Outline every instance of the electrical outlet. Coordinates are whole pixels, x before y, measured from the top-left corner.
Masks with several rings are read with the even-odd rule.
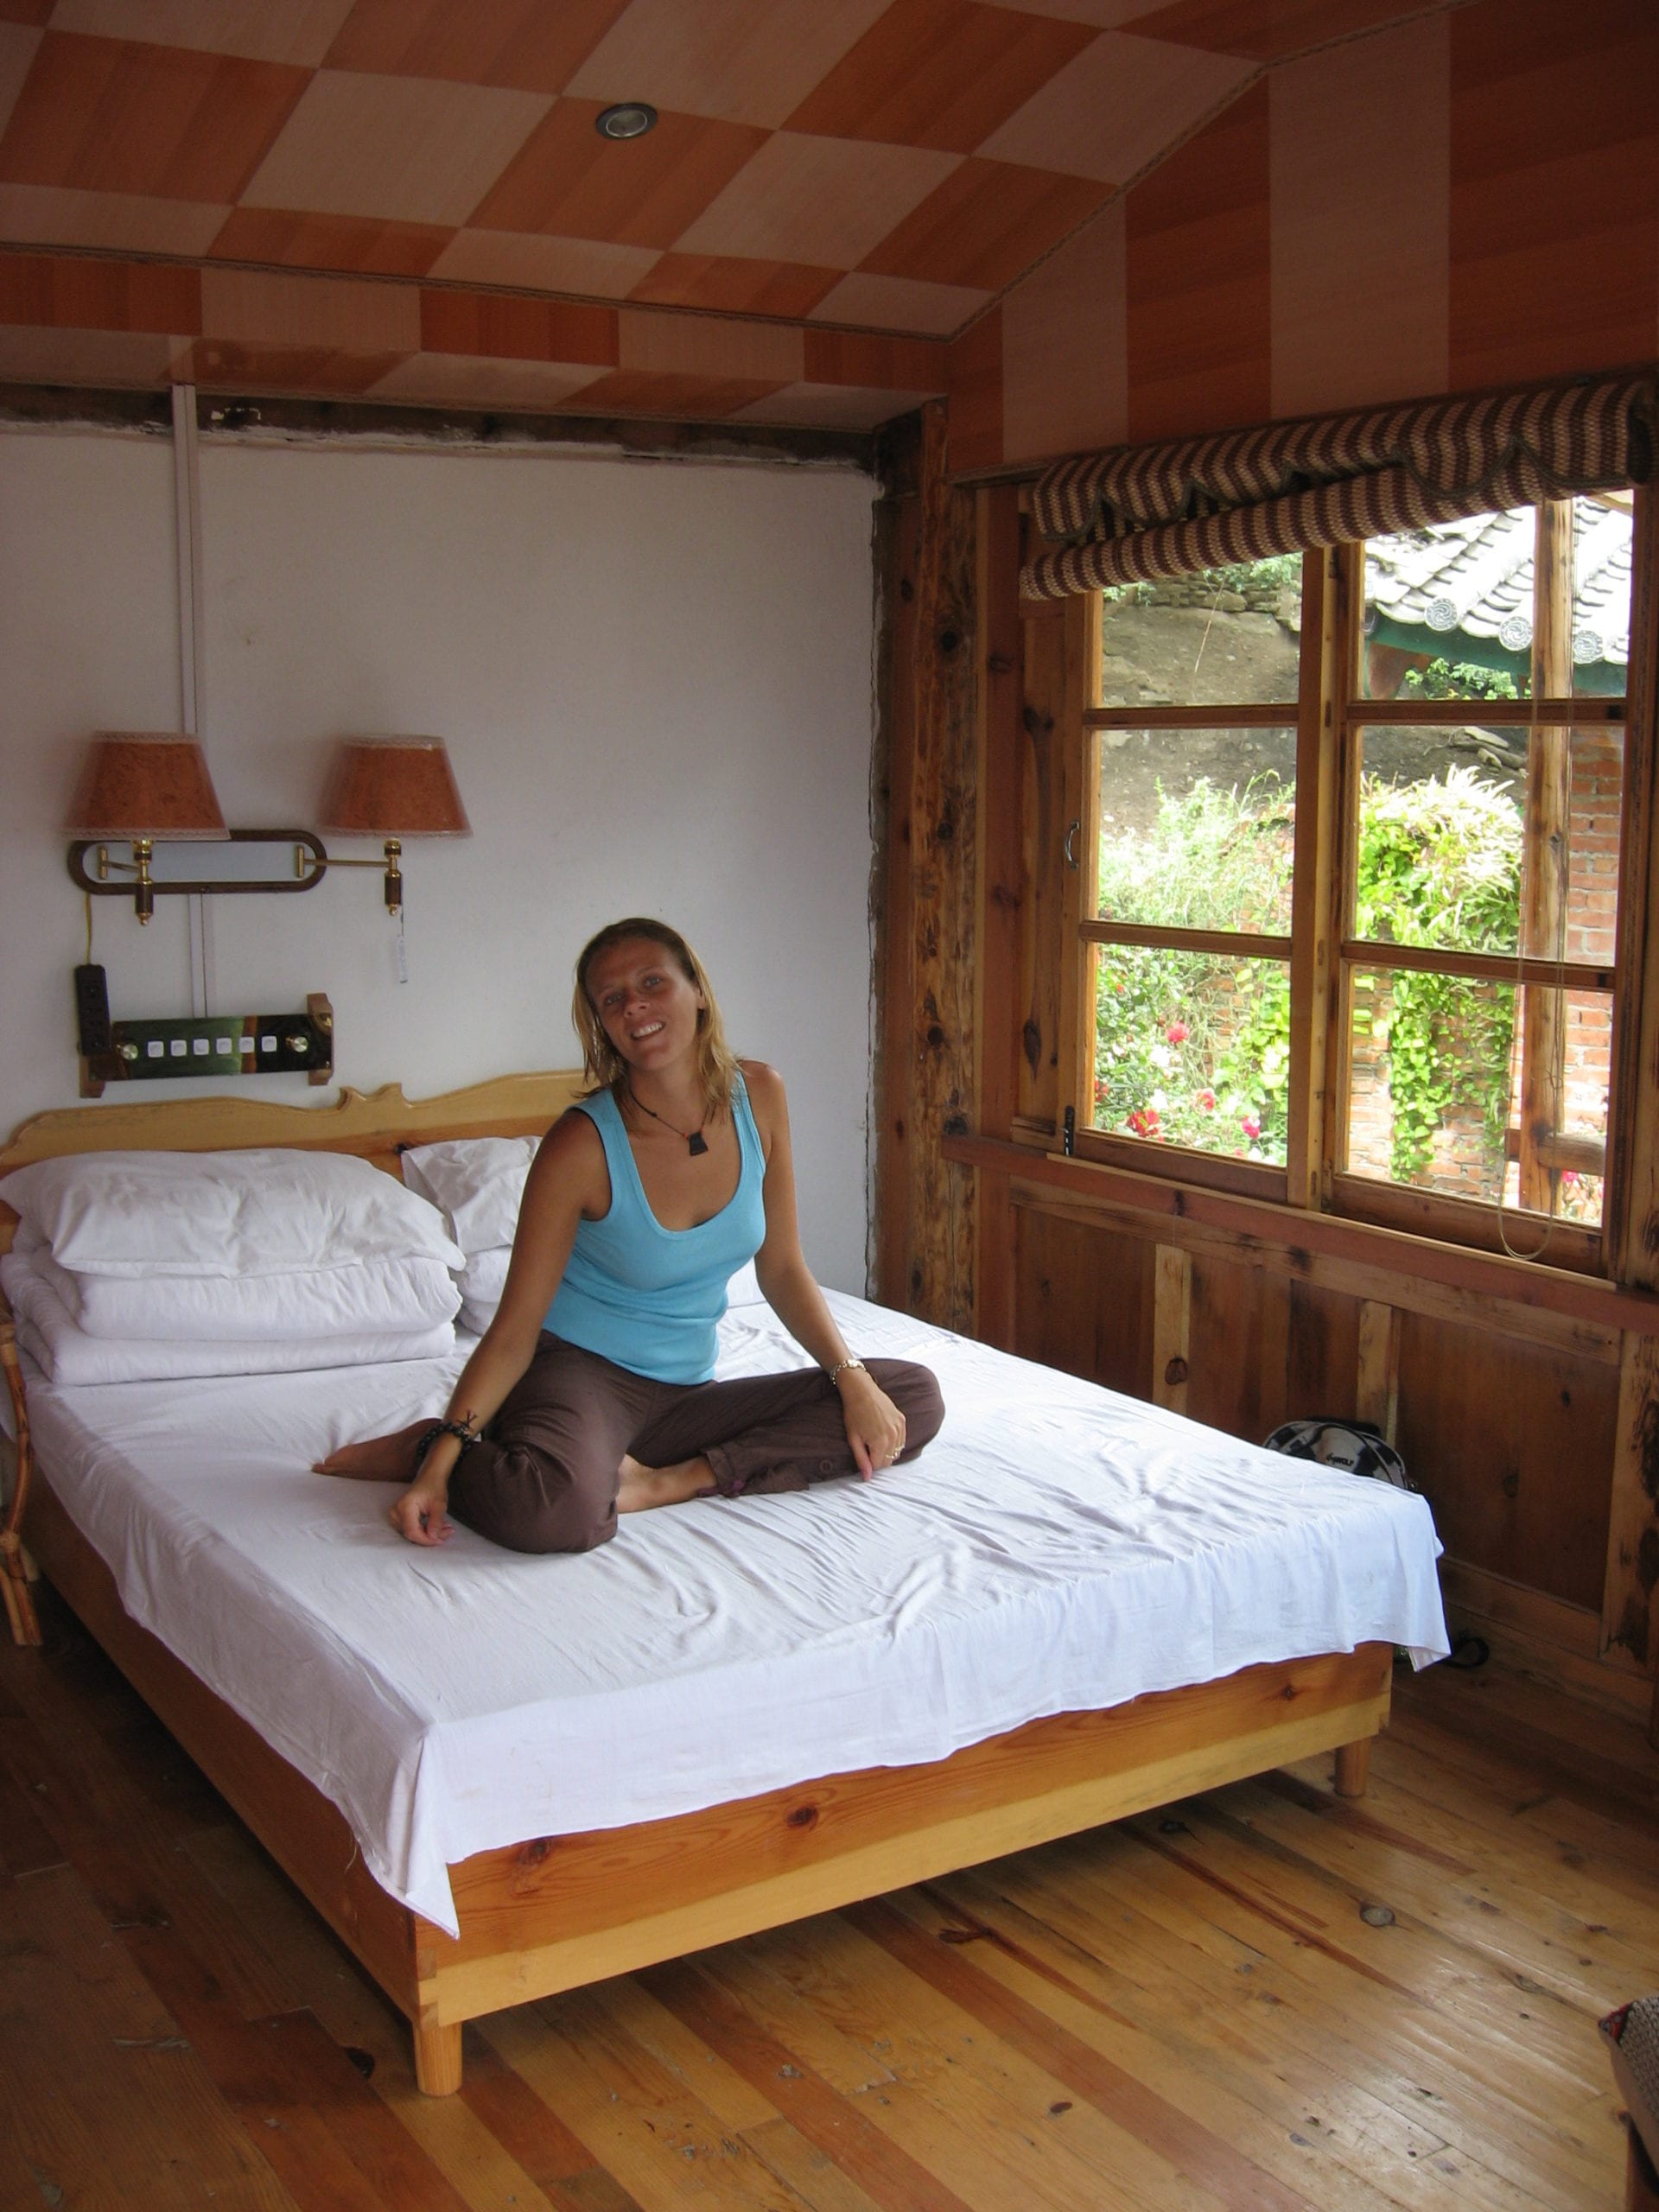
[[[82,964],[73,969],[79,1052],[88,1058],[106,1052],[111,1048],[112,1037],[105,969],[101,965]]]

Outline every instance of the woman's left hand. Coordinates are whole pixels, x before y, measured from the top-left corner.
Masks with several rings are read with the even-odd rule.
[[[906,1422],[899,1408],[864,1369],[848,1370],[839,1386],[847,1436],[863,1480],[893,1465],[906,1446]]]

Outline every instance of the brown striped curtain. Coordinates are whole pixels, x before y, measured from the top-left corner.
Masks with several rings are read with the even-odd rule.
[[[1034,601],[1179,575],[1440,523],[1469,515],[1649,480],[1659,438],[1654,372],[1649,370],[1562,386],[1442,401],[1109,452],[1056,463],[1037,482],[1033,505],[1037,529],[1049,543],[1021,572],[1021,595]]]

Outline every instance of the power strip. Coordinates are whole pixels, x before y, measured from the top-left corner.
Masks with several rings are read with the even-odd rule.
[[[112,1021],[109,1026],[109,1049],[82,1055],[82,1096],[99,1096],[108,1083],[305,1073],[314,1085],[328,1081],[334,1071],[333,1014],[327,997],[313,994],[304,1012]]]

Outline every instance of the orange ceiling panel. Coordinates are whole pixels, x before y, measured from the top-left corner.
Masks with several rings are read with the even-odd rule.
[[[326,270],[405,276],[423,276],[454,234],[447,227],[310,213],[244,207],[233,209],[208,248],[213,257],[309,270]]]
[[[963,0],[897,0],[788,119],[788,128],[804,132],[878,140],[969,154],[1096,35],[1088,27]]]
[[[928,196],[860,266],[868,271],[995,290],[1010,283],[1099,207],[1109,195],[1110,187],[1090,181],[994,161],[967,160]]]
[[[331,67],[372,73],[430,77],[556,94],[628,4],[628,0],[357,0],[325,59]]]
[[[0,181],[221,202],[236,200],[312,79],[306,69],[182,48],[47,32],[0,141]]]
[[[766,143],[766,133],[757,127],[672,113],[664,113],[649,137],[623,143],[610,142],[595,132],[598,104],[573,99],[559,100],[469,219],[474,226],[592,238],[669,248]]]

